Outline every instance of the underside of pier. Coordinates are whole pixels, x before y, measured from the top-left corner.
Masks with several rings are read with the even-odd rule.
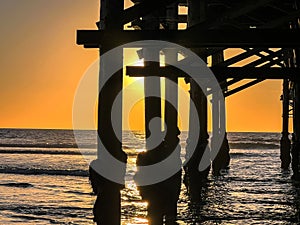
[[[190,98],[196,109],[196,115],[191,111],[189,135],[186,151],[190,161],[184,167],[185,176],[184,181],[188,188],[192,197],[198,199],[193,190],[198,189],[203,185],[210,171],[216,176],[229,167],[229,147],[226,133],[226,114],[215,120],[213,126],[212,139],[217,138],[221,130],[225,131],[224,138],[220,149],[213,159],[210,165],[199,172],[199,165],[207,148],[209,136],[207,129],[207,96],[211,95],[213,110],[220,112],[225,112],[224,99],[262,82],[269,79],[282,80],[282,137],[280,141],[281,169],[288,170],[291,163],[292,179],[296,181],[300,181],[300,4],[300,0],[289,0],[285,1],[275,0],[242,1],[208,0],[132,0],[133,6],[124,9],[124,0],[101,0],[100,19],[97,23],[98,30],[77,30],[77,44],[82,45],[86,48],[95,48],[100,49],[100,56],[118,46],[133,42],[132,48],[143,48],[144,67],[126,66],[126,75],[134,77],[145,77],[145,96],[151,92],[160,97],[160,79],[150,79],[150,77],[166,77],[165,89],[169,99],[178,104],[178,90],[167,82],[178,83],[178,78],[184,77],[186,82],[190,84]],[[156,51],[139,43],[144,40],[154,40],[175,43],[190,50],[199,56],[209,67],[215,76],[221,88],[221,93],[213,93],[209,87],[205,90],[201,89],[193,77],[174,65],[184,63],[184,59],[180,61],[178,57],[179,52],[170,50],[164,52],[165,57],[172,61],[172,65],[160,66],[159,62],[154,62],[153,57],[159,60],[161,48]],[[117,160],[124,161],[122,145],[118,140],[115,133],[122,134],[122,125],[116,127],[120,130],[112,129],[111,120],[111,109],[115,98],[122,89],[123,71],[119,70],[100,92],[99,99],[98,130],[102,143]],[[147,98],[145,102],[145,111],[146,137],[150,137],[153,132],[162,133],[161,126],[155,126],[150,132],[149,123],[154,118],[162,118],[161,99]],[[169,129],[167,133],[166,141],[169,146],[176,145],[178,133],[176,131],[178,124],[177,106],[172,107],[166,104],[165,113],[165,123]],[[119,195],[114,194],[114,210],[106,210],[107,218],[115,218],[115,223],[108,219],[106,224],[119,224],[120,216],[119,207]],[[236,49],[236,54],[228,58],[224,58],[224,52]],[[112,190],[117,193],[119,187],[111,183]],[[195,146],[190,144],[195,137],[198,141]],[[119,117],[119,124],[123,124],[121,111]],[[119,55],[114,59],[122,61],[123,56]],[[289,128],[289,119],[293,121],[293,127]],[[195,119],[199,120],[198,127],[195,127]],[[197,138],[194,130],[199,130]],[[203,75],[199,69],[199,77]],[[123,103],[119,102],[121,108]],[[100,71],[100,81],[102,75]],[[263,94],[268,95],[267,91]],[[290,135],[289,130],[293,131]]]

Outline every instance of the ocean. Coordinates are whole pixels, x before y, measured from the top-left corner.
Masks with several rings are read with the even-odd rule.
[[[96,197],[90,194],[92,190],[88,178],[88,162],[96,158],[96,131],[83,131],[80,146],[83,146],[83,150],[79,152],[72,130],[5,129],[0,129],[0,224],[32,224],[36,225],[55,224],[66,224],[93,225],[92,207]],[[228,134],[231,159],[230,170],[216,178],[209,174],[209,181],[203,193],[203,197],[196,210],[189,202],[185,187],[182,184],[180,198],[178,204],[178,224],[300,224],[299,214],[300,202],[300,191],[291,180],[291,171],[281,171],[280,166],[279,147],[280,133],[248,133],[237,132]],[[128,181],[125,188],[122,192],[122,225],[130,225],[147,224],[146,213],[146,203],[142,201],[133,181]],[[143,134],[137,132],[133,134],[127,131],[123,135],[123,148],[128,154],[128,172],[135,173],[135,159],[137,154],[144,149]],[[184,131],[181,135],[181,145],[184,152],[187,134]]]

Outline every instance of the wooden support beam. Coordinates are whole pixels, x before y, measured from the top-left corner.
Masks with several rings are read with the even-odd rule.
[[[162,131],[161,126],[162,113],[161,106],[161,86],[160,79],[157,75],[157,69],[159,68],[160,54],[160,48],[150,47],[144,46],[143,51],[144,61],[145,67],[150,68],[150,73],[153,77],[145,77],[144,82],[144,91],[145,99],[144,103],[145,109],[145,123],[146,145],[146,149],[151,151],[154,147],[152,143],[158,140]],[[148,14],[145,18],[145,26],[141,28],[147,30],[159,30],[159,22],[157,18],[158,14],[154,13],[155,14]],[[152,126],[150,131],[150,124],[151,120],[153,122]],[[156,61],[150,61],[151,59]],[[154,119],[156,119],[154,123]]]
[[[226,90],[229,86],[234,84],[242,80],[241,78],[236,78],[232,79],[228,81],[225,80],[224,82],[220,83],[221,88],[222,90],[226,88]]]
[[[102,169],[106,171],[113,170],[119,171],[116,177],[119,176],[123,178],[123,171],[119,175],[120,169],[116,168],[110,168],[110,165],[106,165],[102,162],[107,162],[106,151],[112,156],[125,164],[127,161],[127,155],[122,149],[122,144],[118,137],[122,137],[122,99],[116,103],[115,100],[119,93],[122,93],[123,77],[123,70],[120,70],[110,77],[108,73],[107,66],[101,66],[107,64],[107,60],[101,56],[110,50],[111,50],[111,45],[106,45],[100,51],[99,91],[100,90],[98,101],[98,128],[97,132],[99,137],[97,145],[98,151],[98,159],[93,162],[95,166],[91,166],[92,170],[94,170],[98,167],[107,166]],[[124,186],[101,174],[96,170],[95,174],[90,173],[90,178],[97,191],[97,198],[94,204],[93,212],[94,216],[94,222],[100,224],[121,225],[121,196],[120,191]],[[123,12],[124,2],[123,0],[102,0],[101,3],[100,13],[101,29],[123,29],[121,22],[120,13]],[[123,62],[123,49],[120,49],[114,60]],[[120,110],[112,116],[112,108],[114,104]],[[115,123],[113,128],[112,119]],[[106,83],[103,82],[107,79]]]
[[[252,62],[244,66],[247,67],[254,67],[259,65],[265,62],[270,61],[277,57],[280,58],[282,59],[280,60],[284,60],[283,54],[284,55],[285,54],[287,50],[286,49],[282,49],[275,52],[268,50],[270,49],[258,48],[251,49],[247,48],[244,48],[246,51],[223,62],[217,65],[226,67],[232,65],[245,59],[254,55],[257,55],[261,57],[260,59],[255,60]],[[267,52],[270,54],[266,56],[264,56],[259,53],[263,51]],[[274,65],[277,63],[273,64]]]
[[[145,62],[145,63],[151,71],[152,77],[146,77],[144,81],[144,85],[145,103],[144,101],[145,107],[145,130],[146,138],[151,138],[152,142],[147,140],[146,145],[147,150],[153,150],[153,140],[157,139],[161,133],[162,129],[161,128],[161,120],[162,116],[161,111],[161,99],[158,97],[148,97],[151,96],[161,96],[161,86],[159,77],[154,77],[156,72],[156,68],[159,67],[159,60],[158,62]],[[147,58],[147,55],[153,54],[151,57],[155,54],[158,61],[159,59],[159,52],[152,49],[143,49],[145,54],[145,58]],[[150,121],[155,118],[156,120],[152,125],[152,132],[150,129]]]
[[[296,82],[294,86],[294,102],[293,121],[293,130],[292,147],[291,151],[292,157],[292,166],[293,174],[292,178],[298,181],[300,181],[300,82]]]
[[[178,141],[178,132],[177,134],[178,126],[178,110],[179,112],[178,103],[178,80],[177,76],[172,78],[166,78],[165,81],[165,123],[167,127],[167,134],[166,139],[168,143],[169,141],[170,146],[176,146]],[[176,20],[178,17],[178,4],[171,4],[166,9],[166,21],[167,29],[173,30],[177,30],[178,24]],[[165,58],[165,62],[176,64],[178,60],[178,53],[177,49],[165,49],[164,52]]]
[[[208,148],[208,141],[209,135],[207,129],[207,99],[205,95],[195,80],[191,79],[188,79],[190,84],[190,106],[194,105],[197,110],[192,110],[192,107],[190,107],[189,116],[189,130],[186,149],[186,159],[188,159],[188,163],[184,167],[185,172],[184,179],[184,184],[186,185],[190,199],[192,203],[199,203],[201,196],[201,188],[205,183],[207,179],[211,166],[209,161],[206,166],[201,165],[204,170],[203,171],[199,171],[200,162],[202,161],[202,158],[207,158],[206,146]],[[204,20],[206,16],[206,12],[207,0],[198,1],[200,0],[188,0],[188,27],[195,25]],[[193,51],[203,59],[205,58],[205,53],[204,49],[195,49],[194,47]]]
[[[217,150],[214,144],[218,142],[222,131],[226,131],[226,114],[224,96],[223,98],[222,93],[212,93],[212,128],[213,126],[212,135],[212,140],[211,151],[212,153],[216,152],[217,153],[215,157],[212,162],[212,171],[213,175],[217,176],[221,176],[221,170],[228,168],[230,161],[229,146],[227,138],[227,135],[225,135],[221,146]],[[212,56],[212,66],[217,66],[224,61],[224,53],[220,52]]]
[[[286,79],[283,80],[283,85],[282,104],[282,136],[280,142],[280,150],[281,168],[285,170],[289,168],[291,161],[290,148],[291,150],[291,142],[289,138],[289,97],[290,93],[289,86],[289,81]]]
[[[293,121],[293,128],[292,147],[291,151],[292,157],[292,168],[293,172],[292,179],[299,181],[300,181],[300,81],[298,81],[294,83],[294,100]],[[300,49],[296,49],[295,51],[296,59],[296,65],[299,69],[300,61]]]
[[[232,90],[225,93],[224,92],[224,97],[228,97],[234,94],[246,89],[259,83],[260,83],[266,79],[258,79],[253,81],[252,81],[246,84]]]
[[[276,60],[273,60],[270,62],[266,64],[262,65],[264,66],[258,67],[261,69],[266,68],[270,68],[275,65],[281,63],[283,59],[280,59],[280,58]],[[263,61],[264,61],[265,57],[267,57],[269,56],[265,56],[261,55],[262,58],[253,62],[253,63],[248,64],[243,68],[252,68],[262,63],[260,62]],[[229,86],[242,80],[242,78],[235,78],[225,83],[222,83],[220,84],[222,89],[224,89],[226,87],[225,85]],[[269,52],[272,59],[273,59],[274,56],[271,56],[272,55],[275,53],[273,52],[268,50],[264,50],[268,52]],[[268,59],[270,58],[266,58]],[[266,59],[265,61],[267,61]]]
[[[270,61],[270,63],[273,61],[279,62],[278,61],[279,58],[280,59],[279,61],[284,61],[285,57],[284,59],[285,54],[284,54],[286,51],[286,49],[282,49],[280,50],[279,50],[268,55],[260,58],[260,59],[255,60],[252,62],[248,64],[247,63],[247,67],[255,67],[260,65],[268,61]],[[277,59],[273,59],[277,57],[278,59]]]
[[[271,67],[273,68],[265,67],[226,67],[228,68],[214,67],[216,68],[211,68],[216,77],[218,77],[218,78],[223,76],[228,78],[232,78],[253,79],[290,79],[295,80],[299,79],[297,74],[300,72],[299,68],[289,68]]]
[[[228,48],[251,47],[288,48],[300,47],[300,30],[268,30],[250,29],[248,30],[180,30],[176,31],[172,30],[137,30],[131,31],[127,30],[123,31],[112,31],[90,30],[77,30],[77,44],[80,45],[91,48],[98,48],[102,46],[117,46],[136,41],[147,40],[158,40],[167,41],[179,44],[189,48],[192,47],[198,48],[203,47],[224,47]],[[139,47],[143,47],[142,44],[136,43],[135,45],[131,45],[132,48]]]
[[[218,64],[220,66],[226,67],[241,61],[249,57],[250,57],[259,52],[263,50],[259,48],[254,48],[256,49],[247,50],[247,51],[233,57],[226,60],[225,61]]]
[[[299,80],[300,68],[285,68],[275,67],[271,68],[261,67],[212,67],[210,68],[218,80],[223,80],[228,78],[241,79],[282,79]],[[144,77],[151,76],[151,72],[148,67],[128,66],[126,68],[126,74],[133,77]],[[185,72],[173,66],[168,66],[164,67],[159,67],[159,77],[167,77],[171,74],[177,77],[189,77]],[[205,74],[201,74],[199,71],[199,76],[205,77]]]
[[[222,90],[227,87],[240,81],[244,79],[242,78],[235,78],[231,80],[226,82],[222,82],[220,83]],[[265,64],[261,67],[259,68],[269,68],[279,63],[280,61],[281,63],[281,59],[276,59],[278,60],[274,60],[266,64]],[[248,65],[251,65],[251,63],[245,66],[245,68],[252,68]],[[256,65],[255,63],[254,66]],[[274,53],[273,51],[272,53]],[[264,55],[263,57],[265,57]],[[259,65],[258,63],[257,65]]]

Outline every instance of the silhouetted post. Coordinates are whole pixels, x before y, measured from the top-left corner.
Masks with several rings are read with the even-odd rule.
[[[122,149],[122,143],[116,136],[122,137],[122,100],[116,103],[119,110],[113,119],[115,120],[115,127],[113,130],[111,114],[113,103],[117,95],[122,91],[123,77],[123,73],[122,69],[117,72],[104,84],[105,77],[109,77],[106,68],[110,66],[109,63],[104,61],[101,57],[104,53],[117,46],[110,46],[106,45],[101,47],[100,52],[100,64],[99,85],[100,87],[98,113],[98,134],[101,141],[98,144],[98,164],[101,164],[101,159],[103,162],[103,152],[105,149],[118,160],[126,163],[127,159],[126,155]],[[120,191],[124,186],[102,177],[101,174],[94,174],[94,176],[92,171],[89,177],[93,180],[101,180],[101,182],[93,182],[99,184],[100,187],[97,187],[97,198],[93,209],[94,217],[94,221],[99,225],[120,225],[121,215],[121,202]],[[124,1],[120,0],[101,0],[100,18],[100,22],[97,23],[99,29],[112,30],[122,30],[123,26],[121,22],[121,17],[124,7]],[[123,64],[123,52],[122,49],[113,59],[119,61],[119,63]],[[107,170],[112,170],[115,168],[107,168]]]
[[[201,191],[201,187],[206,184],[205,183],[210,170],[210,165],[203,171],[199,171],[198,167],[208,143],[209,136],[207,130],[207,99],[205,95],[201,89],[198,85],[194,80],[190,79],[190,99],[194,104],[197,111],[197,115],[194,114],[192,110],[190,110],[189,123],[189,134],[186,147],[187,157],[191,159],[189,161],[185,166],[185,173],[184,182],[187,187],[192,201],[195,202],[199,201],[199,192]],[[206,1],[190,0],[188,2],[188,26],[190,27],[199,23],[203,21],[205,18]],[[191,147],[189,143],[198,139],[195,151],[192,156],[190,152],[195,149],[190,149]],[[202,50],[200,49],[191,49],[204,60]],[[195,136],[195,131],[200,129],[199,137]],[[200,128],[196,126],[195,120],[199,120]],[[201,71],[199,71],[200,76]]]
[[[289,137],[288,127],[289,123],[289,81],[286,79],[283,80],[283,85],[282,104],[282,136],[280,142],[280,150],[281,168],[285,170],[289,168],[291,161],[290,148],[291,150],[291,143]]]
[[[292,166],[293,174],[292,178],[295,180],[300,180],[300,170],[299,172],[300,166],[300,159],[299,161],[300,153],[300,104],[300,84],[297,80],[294,85],[294,106],[293,125],[293,129],[294,131],[292,141],[292,147],[291,151],[292,157]]]
[[[153,77],[145,77],[144,80],[145,105],[145,128],[146,138],[150,137],[155,139],[160,138],[156,135],[161,133],[161,89],[160,78],[158,75],[158,71],[160,64],[159,62],[160,58],[160,49],[155,47],[143,47],[144,62],[144,66],[152,69],[149,75]],[[150,30],[159,30],[159,25],[158,12],[155,12],[148,15],[143,18],[144,23],[141,29]],[[152,123],[152,129],[153,133],[150,133],[150,121],[155,118],[157,119]],[[146,148],[149,150],[153,147],[149,146],[149,141],[146,141]],[[146,97],[148,96],[158,96],[156,97]],[[149,61],[152,59],[154,61]]]
[[[165,123],[167,127],[168,131],[167,133],[169,137],[167,137],[168,141],[176,143],[177,141],[178,114],[178,78],[170,74],[165,78],[165,96],[166,100],[169,100],[171,104],[165,104]],[[167,6],[166,13],[166,23],[167,29],[172,30],[177,30],[178,5],[176,3]],[[174,64],[178,61],[178,53],[176,49],[164,49],[165,61]],[[173,105],[173,107],[169,106]]]
[[[213,93],[212,98],[212,110],[218,112],[214,112],[211,114],[215,115],[219,115],[219,117],[217,118],[213,118],[212,122],[213,124],[212,143],[215,143],[214,139],[218,137],[221,130],[226,130],[225,100],[223,105],[222,101],[218,101],[218,99],[223,98],[224,100],[224,97],[222,93]],[[220,175],[220,170],[228,168],[230,161],[229,146],[227,136],[225,134],[223,142],[217,155],[213,161],[212,164],[212,169],[213,175],[217,175],[216,176]],[[224,61],[224,56],[223,51],[220,52],[213,55],[212,56],[212,66],[216,66],[220,63]],[[212,148],[216,146],[211,146]]]
[[[292,148],[291,152],[292,154],[292,166],[293,174],[292,179],[299,181],[300,181],[300,130],[300,83],[297,79],[294,84],[294,102],[293,123],[293,129]],[[298,67],[299,69],[300,63],[300,49],[296,49],[295,51],[296,55],[296,67]]]
[[[169,74],[169,75],[165,80],[165,122],[167,129],[165,140],[167,149],[164,150],[166,151],[172,152],[179,148],[178,156],[178,162],[181,162],[180,155],[180,141],[178,137],[180,133],[178,127],[178,78],[173,76],[173,74]],[[182,169],[175,174],[175,175],[168,179],[164,183],[168,184],[170,188],[167,192],[171,192],[171,201],[168,207],[166,216],[166,224],[174,225],[177,218],[177,202],[179,198],[181,187],[181,181]],[[171,5],[167,6],[166,13],[166,21],[167,29],[172,30],[177,30],[178,26],[177,22],[178,14],[178,4],[176,3]],[[165,59],[166,63],[175,64],[178,60],[178,54],[177,49],[164,49]]]
[[[294,83],[294,97],[293,124],[293,129],[292,146],[291,150],[292,158],[292,168],[293,172],[292,179],[299,181],[300,181],[300,81],[296,80]],[[295,53],[295,67],[300,68],[300,49],[298,48],[299,49],[294,49]],[[298,29],[300,29],[300,25],[299,18],[298,20],[294,22],[294,24],[293,28]],[[299,2],[296,2],[296,7],[299,8]]]
[[[159,145],[150,151],[142,152],[138,154],[136,163],[138,167],[137,168],[137,172],[135,176],[135,180],[142,199],[148,202],[147,209],[147,214],[149,225],[175,225],[177,216],[177,202],[179,198],[181,182],[181,171],[179,171],[170,177],[164,180],[157,183],[146,185],[148,186],[141,186],[140,183],[144,178],[147,179],[146,175],[151,176],[156,174],[149,174],[139,166],[147,166],[155,164],[164,160],[170,156],[170,154],[175,154],[175,158],[168,167],[162,168],[167,170],[174,164],[179,163],[181,167],[179,137],[174,145],[170,145],[167,141],[163,140]],[[175,129],[177,137],[180,133],[179,129]],[[160,171],[163,173],[166,171]]]

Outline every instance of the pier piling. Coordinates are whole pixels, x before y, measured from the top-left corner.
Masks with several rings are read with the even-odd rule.
[[[226,130],[225,99],[224,100],[224,104],[223,105],[221,101],[217,101],[217,99],[222,98],[220,97],[224,98],[223,94],[224,93],[213,93],[212,96],[212,110],[216,110],[218,112],[217,114],[221,117],[217,118],[213,118],[213,123],[212,143],[215,143],[214,138],[218,138],[218,133],[222,130]],[[222,144],[218,153],[214,159],[212,163],[212,171],[213,175],[218,176],[220,175],[220,171],[223,169],[227,169],[229,167],[230,161],[229,146],[228,142],[227,135],[225,135]],[[218,64],[224,62],[224,55],[223,51],[221,51],[217,53],[212,55],[212,66],[218,66]],[[219,80],[219,83],[226,83],[226,79],[224,80]],[[215,115],[215,112],[211,114]],[[221,96],[216,96],[216,95],[220,95]],[[212,148],[214,147],[213,145]]]
[[[210,171],[210,164],[206,169],[202,171],[198,171],[199,164],[203,156],[205,150],[208,144],[208,137],[209,139],[207,124],[207,98],[203,91],[199,86],[195,80],[189,79],[190,87],[190,100],[195,106],[197,112],[190,110],[189,121],[189,130],[186,149],[186,154],[189,159],[188,163],[185,166],[185,174],[184,181],[186,185],[190,195],[191,201],[199,202],[199,191],[201,191],[201,187],[205,185],[208,175]],[[188,0],[188,27],[191,27],[205,20],[206,14],[206,1]],[[206,57],[204,53],[205,50],[200,48],[193,48],[192,51],[194,51],[202,60],[207,61]],[[195,150],[193,145],[191,148],[190,143],[194,140],[198,140]],[[200,127],[196,127],[195,119],[199,121]],[[194,150],[193,154],[189,153]],[[196,134],[199,133],[199,136]],[[199,132],[195,131],[199,130]]]
[[[106,67],[108,66],[101,56],[111,49],[117,46],[111,45],[100,46],[100,61],[99,84],[100,91],[99,95],[98,114],[98,133],[100,141],[98,143],[98,162],[100,167],[104,159],[103,151],[107,150],[110,154],[120,161],[126,163],[127,157],[122,148],[122,144],[118,137],[122,137],[122,110],[120,110],[112,116],[112,108],[114,101],[119,93],[122,91],[123,79],[123,70],[118,71],[104,84],[105,78],[109,76]],[[94,221],[99,225],[120,225],[121,217],[121,199],[120,192],[123,186],[108,179],[101,176],[101,174],[98,174],[98,178],[102,179],[101,186],[97,189],[101,190],[97,194],[97,198],[94,205]],[[120,15],[123,11],[124,3],[122,0],[102,0],[101,3],[100,16],[100,20],[97,24],[100,30],[123,30],[122,19]],[[115,56],[115,60],[119,60],[120,63],[123,63],[123,50],[119,50],[121,51]],[[118,109],[122,109],[122,99],[121,101],[116,102]],[[112,120],[115,120],[115,127],[112,126]],[[111,168],[105,168],[108,170]]]
[[[292,167],[293,173],[292,178],[295,180],[300,181],[300,81],[297,80],[294,84],[294,97],[293,124],[293,130],[292,147],[291,151],[292,155]],[[300,49],[296,49],[295,51],[296,63],[296,67],[300,67]]]
[[[178,136],[177,131],[179,126],[178,123],[178,77],[174,74],[169,74],[165,79],[165,101],[170,101],[169,104],[166,102],[165,105],[165,123],[167,127],[167,131],[168,137],[166,137],[168,142],[172,142],[171,147],[176,145]],[[178,26],[178,3],[174,3],[166,7],[166,20],[165,25],[167,30],[177,30]],[[164,49],[165,62],[171,64],[176,64],[178,60],[178,54],[177,49]]]
[[[160,65],[159,61],[160,59],[160,49],[153,47],[143,47],[144,65],[145,67],[149,68],[151,76],[144,78],[144,92],[146,97],[145,99],[145,132],[147,140],[146,141],[146,148],[149,150],[153,149],[150,142],[156,141],[153,139],[158,139],[162,132],[161,125],[161,120],[162,116],[161,111],[161,84],[158,69]],[[155,30],[159,29],[159,19],[158,21],[159,11],[154,11],[153,13],[149,14],[143,18],[143,24],[141,25],[141,29],[146,30]],[[151,133],[149,124],[152,123],[151,125],[152,133]],[[147,97],[148,96],[158,96],[156,97]],[[150,140],[150,135],[153,141]]]
[[[284,78],[283,83],[282,105],[282,136],[280,142],[280,150],[281,168],[285,170],[289,168],[291,161],[291,157],[290,153],[291,149],[291,142],[289,138],[289,100],[290,91],[289,88],[289,82],[286,78],[285,80]]]

